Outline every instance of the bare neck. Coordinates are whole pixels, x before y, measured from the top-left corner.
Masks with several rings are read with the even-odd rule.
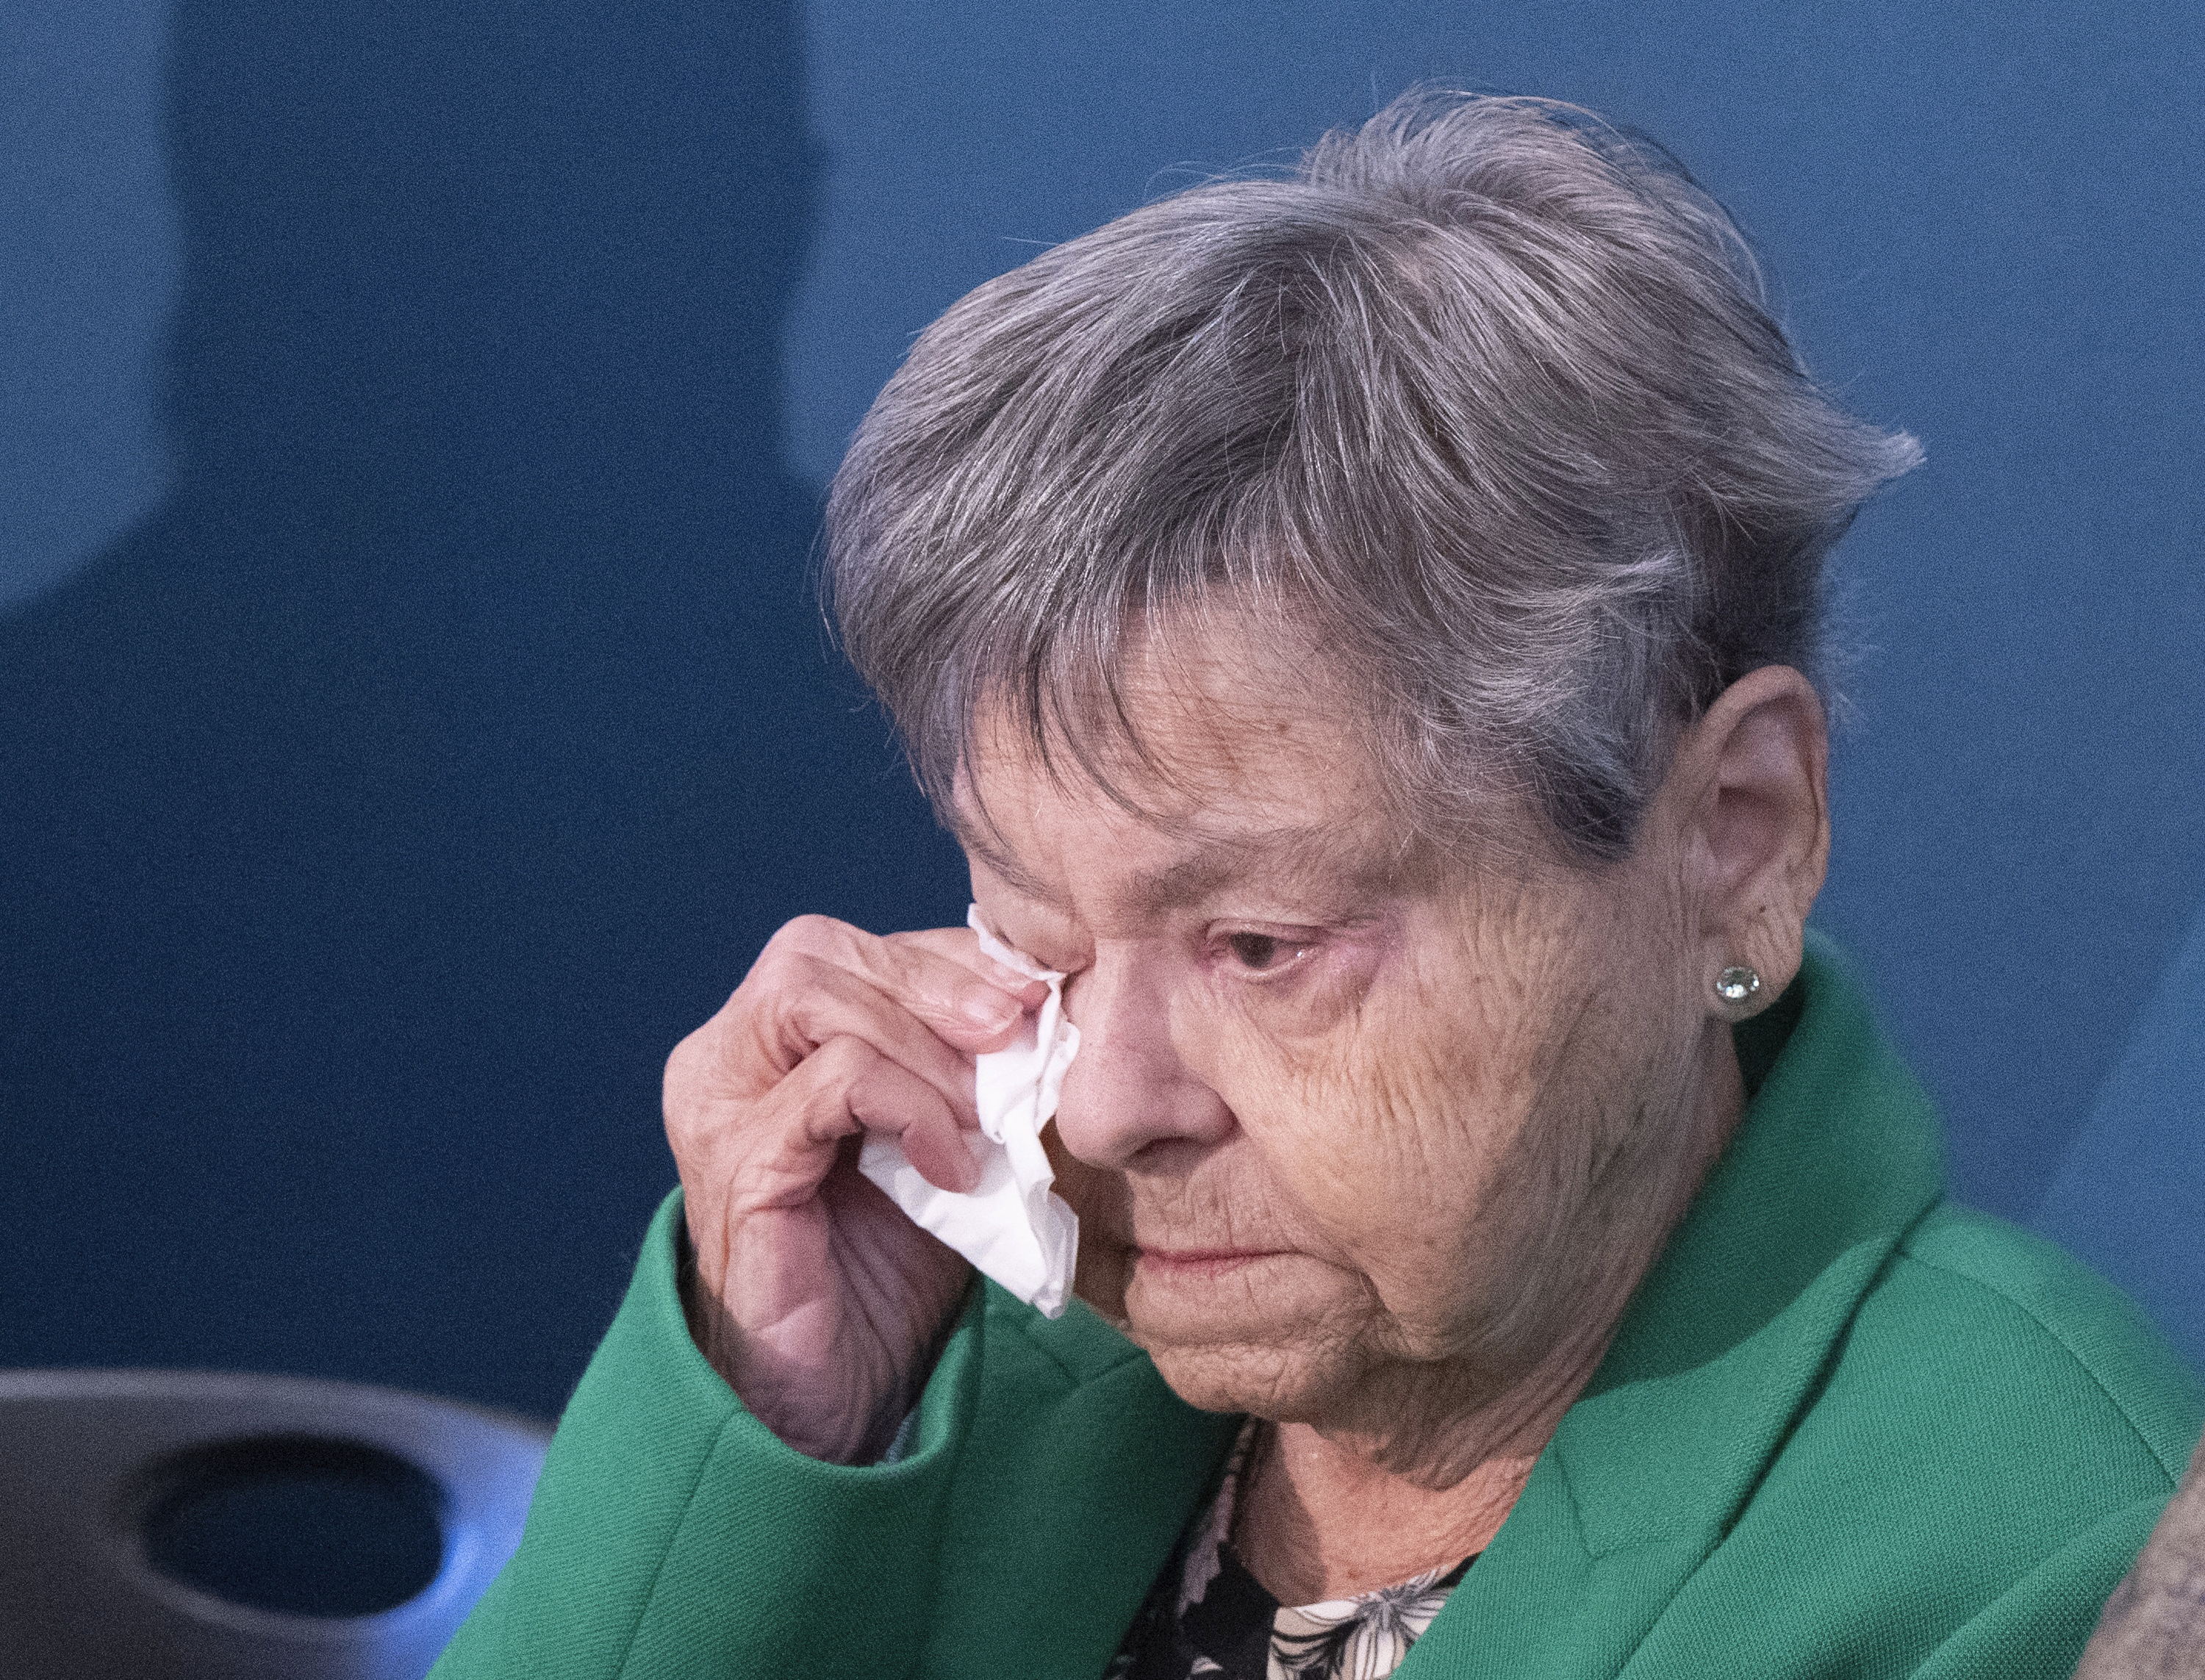
[[[1448,1569],[1483,1550],[1506,1519],[1530,1472],[1536,1454],[1489,1457],[1460,1483],[1444,1490],[1423,1489],[1385,1470],[1364,1456],[1328,1441],[1310,1425],[1269,1425],[1252,1459],[1234,1524],[1233,1548],[1250,1573],[1282,1605],[1304,1605],[1369,1591],[1434,1570]]]
[[[1308,1422],[1265,1424],[1245,1469],[1233,1517],[1232,1543],[1243,1564],[1278,1602],[1293,1606],[1363,1593],[1453,1566],[1484,1550],[1507,1520],[1540,1453],[1597,1368],[1631,1297],[1744,1112],[1744,1083],[1727,1032],[1710,1042],[1697,1152],[1668,1190],[1667,1217],[1643,1251],[1624,1256],[1585,1292],[1586,1309],[1565,1342],[1500,1398],[1466,1416],[1421,1421],[1418,1433],[1453,1437],[1446,1458],[1469,1469],[1438,1480],[1388,1467],[1389,1440],[1331,1432]],[[1444,1374],[1433,1372],[1434,1383],[1409,1385],[1444,1394]]]

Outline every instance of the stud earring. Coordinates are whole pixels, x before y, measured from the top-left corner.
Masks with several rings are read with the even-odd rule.
[[[1715,988],[1719,997],[1727,1003],[1736,1005],[1750,1001],[1756,996],[1762,988],[1762,980],[1756,971],[1750,966],[1739,965],[1726,967],[1716,978]]]

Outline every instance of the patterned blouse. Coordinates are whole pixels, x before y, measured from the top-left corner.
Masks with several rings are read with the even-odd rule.
[[[1299,1606],[1282,1606],[1245,1570],[1228,1543],[1234,1500],[1258,1426],[1252,1418],[1239,1434],[1215,1499],[1162,1570],[1105,1675],[1105,1680],[1192,1680],[1192,1677],[1223,1677],[1223,1680],[1383,1680],[1397,1668],[1476,1558],[1370,1592]]]

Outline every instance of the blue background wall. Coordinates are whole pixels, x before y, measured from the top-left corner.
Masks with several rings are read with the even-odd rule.
[[[1864,413],[1923,436],[1931,465],[1872,510],[1840,552],[1858,660],[1836,771],[1839,842],[1822,919],[1866,959],[1893,1030],[1946,1107],[1961,1193],[2060,1234],[2124,1280],[2205,1358],[2205,567],[2199,560],[2202,23],[2163,7],[1649,5],[1075,4],[401,0],[356,16],[241,0],[18,0],[0,20],[0,1362],[216,1363],[334,1372],[555,1409],[615,1300],[645,1211],[670,1178],[654,1101],[664,1049],[716,1004],[780,919],[816,907],[883,928],[955,916],[956,866],[823,644],[805,583],[817,484],[911,333],[987,275],[1205,170],[1281,158],[1420,78],[1560,95],[1649,128],[1679,151],[1758,239],[1810,359]]]

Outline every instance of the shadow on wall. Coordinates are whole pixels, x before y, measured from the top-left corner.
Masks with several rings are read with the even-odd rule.
[[[0,1362],[234,1365],[374,1380],[553,1411],[612,1311],[650,1207],[672,1180],[656,1111],[663,1053],[722,1000],[775,923],[800,907],[881,925],[956,919],[963,901],[954,860],[827,651],[806,574],[817,504],[782,469],[777,341],[810,224],[813,181],[794,3],[554,0],[527,8],[413,0],[353,10],[183,0],[171,25],[166,122],[186,258],[164,406],[177,486],[161,509],[74,581],[0,625],[0,904],[5,906],[0,1086],[9,1167],[0,1177]]]
[[[2193,919],[2185,943],[2152,994],[2137,1011],[2128,1046],[2110,1074],[2033,1221],[2036,1228],[2096,1266],[2138,1299],[2199,1372],[2205,1372],[2205,1287],[2201,1287],[2200,1222],[2205,1202],[2205,911]]]

